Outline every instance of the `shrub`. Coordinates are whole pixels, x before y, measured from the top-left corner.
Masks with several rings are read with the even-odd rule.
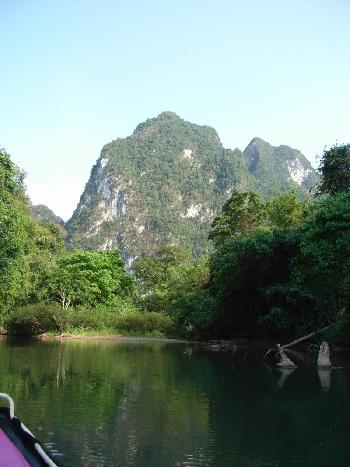
[[[105,327],[107,319],[106,312],[99,311],[98,313],[95,309],[84,309],[83,308],[76,310],[69,310],[69,328],[76,328],[97,329]]]
[[[135,333],[141,333],[157,332],[165,334],[171,331],[173,326],[172,320],[167,316],[163,314],[154,312],[142,312],[138,311],[134,308],[128,312],[124,309],[117,311],[112,311],[105,307],[100,307],[88,310],[84,309],[70,311],[69,316],[69,329],[85,329],[100,330],[106,328],[120,332]]]
[[[92,309],[78,308],[80,309],[63,310],[59,305],[53,304],[39,304],[22,307],[13,310],[6,322],[6,327],[9,333],[24,335],[38,335],[47,332],[74,332],[74,330],[93,330],[100,331],[108,329],[114,331],[139,334],[148,333],[152,333],[155,335],[164,335],[171,331],[173,326],[171,319],[167,316],[163,314],[154,312],[139,312],[131,302],[122,302],[119,304],[114,303],[109,306],[100,306]]]
[[[61,332],[66,328],[68,321],[68,313],[58,305],[54,304],[35,304],[17,308],[12,311],[6,321],[5,326],[10,333],[22,335],[36,335],[51,331],[56,331]]]
[[[170,332],[173,326],[171,319],[167,316],[163,314],[154,312],[133,312],[133,313],[122,315],[115,315],[111,317],[110,325],[115,329],[128,331],[129,332],[133,332],[140,333],[156,331],[166,334],[166,333]]]

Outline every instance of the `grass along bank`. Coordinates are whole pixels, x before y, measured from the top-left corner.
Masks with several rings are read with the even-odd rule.
[[[81,335],[88,336],[117,334],[127,336],[137,336],[160,337],[173,335],[174,331],[172,323],[169,317],[161,313],[141,311],[134,307],[120,308],[97,307],[93,309],[82,308],[65,310],[57,304],[36,304],[13,309],[4,323],[5,330],[8,334],[34,336],[43,334],[58,335]]]

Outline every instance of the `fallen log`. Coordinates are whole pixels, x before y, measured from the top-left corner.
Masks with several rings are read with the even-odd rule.
[[[281,349],[287,349],[312,337],[319,333],[324,331],[333,325],[333,324],[324,327],[320,329],[308,334],[293,341],[287,344],[280,346]],[[270,352],[274,351],[278,351],[278,344],[276,349],[271,348],[264,354],[262,358],[265,358]]]

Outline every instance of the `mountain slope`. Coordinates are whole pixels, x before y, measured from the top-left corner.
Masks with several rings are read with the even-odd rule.
[[[269,160],[273,160],[276,178],[282,177],[281,187],[285,189],[295,184],[286,167],[287,161],[292,165],[293,155],[281,159],[280,151],[259,139],[259,151],[254,153],[254,139],[245,151],[224,149],[215,130],[211,127],[196,125],[185,121],[172,112],[166,112],[139,125],[131,136],[113,141],[103,147],[100,157],[94,166],[77,208],[66,226],[69,232],[68,241],[72,246],[96,249],[119,248],[129,267],[135,258],[141,254],[153,251],[159,244],[176,243],[189,248],[196,257],[207,249],[207,235],[213,218],[233,189],[245,190],[254,189],[264,195],[270,192],[273,174],[265,181]],[[264,146],[274,149],[271,156],[263,151]],[[301,163],[305,162],[298,151]],[[309,170],[308,161],[304,170]]]
[[[52,224],[56,225],[59,229],[63,236],[68,235],[64,227],[64,223],[63,219],[58,216],[49,208],[45,205],[39,204],[41,205],[31,205],[31,214],[32,218],[41,223],[46,224]]]
[[[243,153],[246,159],[250,173],[254,175],[257,183],[257,191],[266,196],[270,195],[278,191],[288,190],[293,184],[301,195],[317,184],[318,178],[315,171],[308,160],[303,156],[299,150],[293,149],[285,145],[274,147],[268,143],[259,138],[254,138],[249,144]]]
[[[33,218],[39,222],[44,223],[57,224],[63,226],[65,222],[50,209],[46,206],[41,204],[39,205],[32,205],[31,208],[31,213]]]

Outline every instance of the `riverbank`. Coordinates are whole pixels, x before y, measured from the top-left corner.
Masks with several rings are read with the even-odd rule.
[[[86,340],[149,343],[156,343],[160,342],[164,343],[187,344],[196,345],[210,352],[238,354],[248,355],[254,353],[262,357],[269,348],[274,355],[277,351],[276,342],[262,340],[237,338],[229,340],[195,340],[179,336],[168,335],[157,330],[149,331],[132,331],[124,329],[102,328],[71,328],[67,331],[63,332],[51,331],[34,335],[15,333],[7,330],[3,327],[0,327],[0,337],[31,337],[42,341],[57,340]],[[294,348],[298,350],[286,349],[288,353],[294,354],[299,360],[303,359],[302,355],[313,353],[318,349],[319,344],[319,340],[310,339],[309,343],[299,344]],[[332,351],[337,352],[350,351],[350,347],[344,347],[336,345],[331,345]]]
[[[195,342],[183,339],[170,338],[165,336],[154,337],[156,336],[134,336],[118,334],[67,334],[57,335],[47,334],[43,334],[35,337],[40,340],[105,340],[122,342],[139,343],[163,343],[186,344],[193,343]]]
[[[169,316],[162,313],[146,312],[134,309],[130,311],[116,310],[105,308],[64,310],[57,304],[38,304],[14,309],[3,324],[3,329],[10,334],[33,336],[45,334],[52,335],[97,335],[120,334],[130,336],[161,337],[175,333],[174,325]]]

